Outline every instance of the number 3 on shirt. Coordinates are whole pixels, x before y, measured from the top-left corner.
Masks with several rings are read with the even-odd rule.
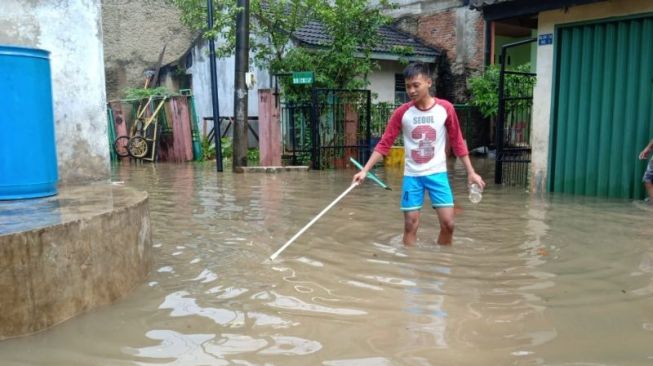
[[[434,144],[437,134],[435,129],[429,125],[420,125],[411,132],[411,137],[417,144],[417,149],[410,149],[410,155],[413,160],[414,161],[419,164],[423,164],[428,162],[435,157],[435,148]]]

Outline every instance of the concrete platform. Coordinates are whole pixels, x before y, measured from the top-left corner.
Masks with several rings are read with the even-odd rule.
[[[253,166],[249,167],[242,167],[243,173],[272,173],[293,172],[307,172],[311,169],[307,166]]]
[[[112,302],[123,297],[145,280],[152,263],[152,245],[147,193],[121,186],[106,184],[97,184],[80,187],[62,187],[57,196],[38,199],[15,201],[0,201],[0,340],[28,334],[39,331],[66,320],[78,314]]]

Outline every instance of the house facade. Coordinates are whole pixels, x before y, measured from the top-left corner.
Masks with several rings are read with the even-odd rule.
[[[107,90],[108,100],[123,98],[126,87],[142,87],[147,71],[156,68],[162,49],[166,47],[162,61],[161,84],[173,90],[184,88],[192,89],[199,119],[212,116],[208,51],[208,43],[188,30],[180,21],[179,10],[165,0],[151,0],[145,7],[141,0],[107,0],[102,3]],[[383,42],[372,55],[381,67],[368,77],[375,101],[394,103],[406,100],[402,79],[397,77],[402,73],[404,66],[399,60],[399,56],[390,51],[392,46],[408,46],[416,50],[415,55],[407,57],[409,61],[420,60],[435,65],[439,52],[437,48],[396,27],[387,27],[380,31]],[[234,56],[217,59],[220,115],[228,117],[233,115]],[[248,112],[249,116],[258,116],[257,90],[273,87],[272,75],[266,70],[249,65],[256,78],[256,87],[250,91]],[[311,22],[298,31],[293,41],[296,46],[317,47],[315,40],[324,40],[327,32],[320,25]]]
[[[403,72],[406,62],[418,61],[430,64],[437,79],[437,69],[442,53],[438,48],[430,46],[412,34],[405,32],[394,26],[384,26],[377,30],[380,42],[372,49],[371,58],[378,63],[379,69],[374,71],[368,76],[369,86],[373,96],[373,102],[396,103],[402,103],[408,100],[405,91]],[[311,21],[294,33],[295,46],[318,49],[331,41],[327,31],[323,25],[315,21]],[[401,56],[392,50],[398,47],[406,48],[411,50],[411,54]]]
[[[371,57],[379,63],[380,68],[368,76],[369,88],[374,96],[373,102],[401,103],[407,100],[403,84],[402,70],[406,66],[400,62],[401,56],[392,51],[395,46],[410,47],[415,53],[405,57],[406,61],[422,61],[435,66],[440,53],[437,49],[426,45],[410,35],[391,27],[382,27],[379,31],[381,42],[374,48]],[[181,58],[165,67],[166,70],[175,70],[177,64],[179,69],[183,69],[189,77],[199,119],[212,116],[212,107],[210,83],[210,65],[208,43],[199,37]],[[235,56],[229,56],[217,59],[217,66],[220,112],[222,117],[232,117],[234,112],[233,101]],[[326,29],[318,22],[309,22],[294,34],[293,46],[298,47],[318,48],[329,40]],[[258,89],[269,89],[276,86],[270,71],[250,64],[250,70],[255,76],[256,84],[248,93],[248,116],[258,117]],[[169,71],[163,74],[164,83],[166,79],[165,74],[171,75]]]
[[[647,0],[577,1],[545,1],[473,0],[471,6],[481,10],[487,22],[519,23],[523,18],[536,20],[535,69],[537,79],[533,94],[532,131],[531,135],[532,157],[530,169],[532,190],[537,191],[601,197],[640,198],[645,195],[640,179],[646,163],[637,159],[638,153],[653,135],[653,2]]]

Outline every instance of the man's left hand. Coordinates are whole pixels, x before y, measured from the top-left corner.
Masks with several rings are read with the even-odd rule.
[[[474,183],[478,185],[481,189],[484,189],[486,184],[483,180],[481,176],[474,172],[468,175],[468,184],[470,185]]]

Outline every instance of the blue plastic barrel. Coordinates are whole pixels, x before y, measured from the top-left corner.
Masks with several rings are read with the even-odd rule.
[[[57,194],[57,182],[58,178],[54,128],[53,106],[49,52],[44,50],[6,45],[0,45],[0,200],[21,199],[49,196]]]

